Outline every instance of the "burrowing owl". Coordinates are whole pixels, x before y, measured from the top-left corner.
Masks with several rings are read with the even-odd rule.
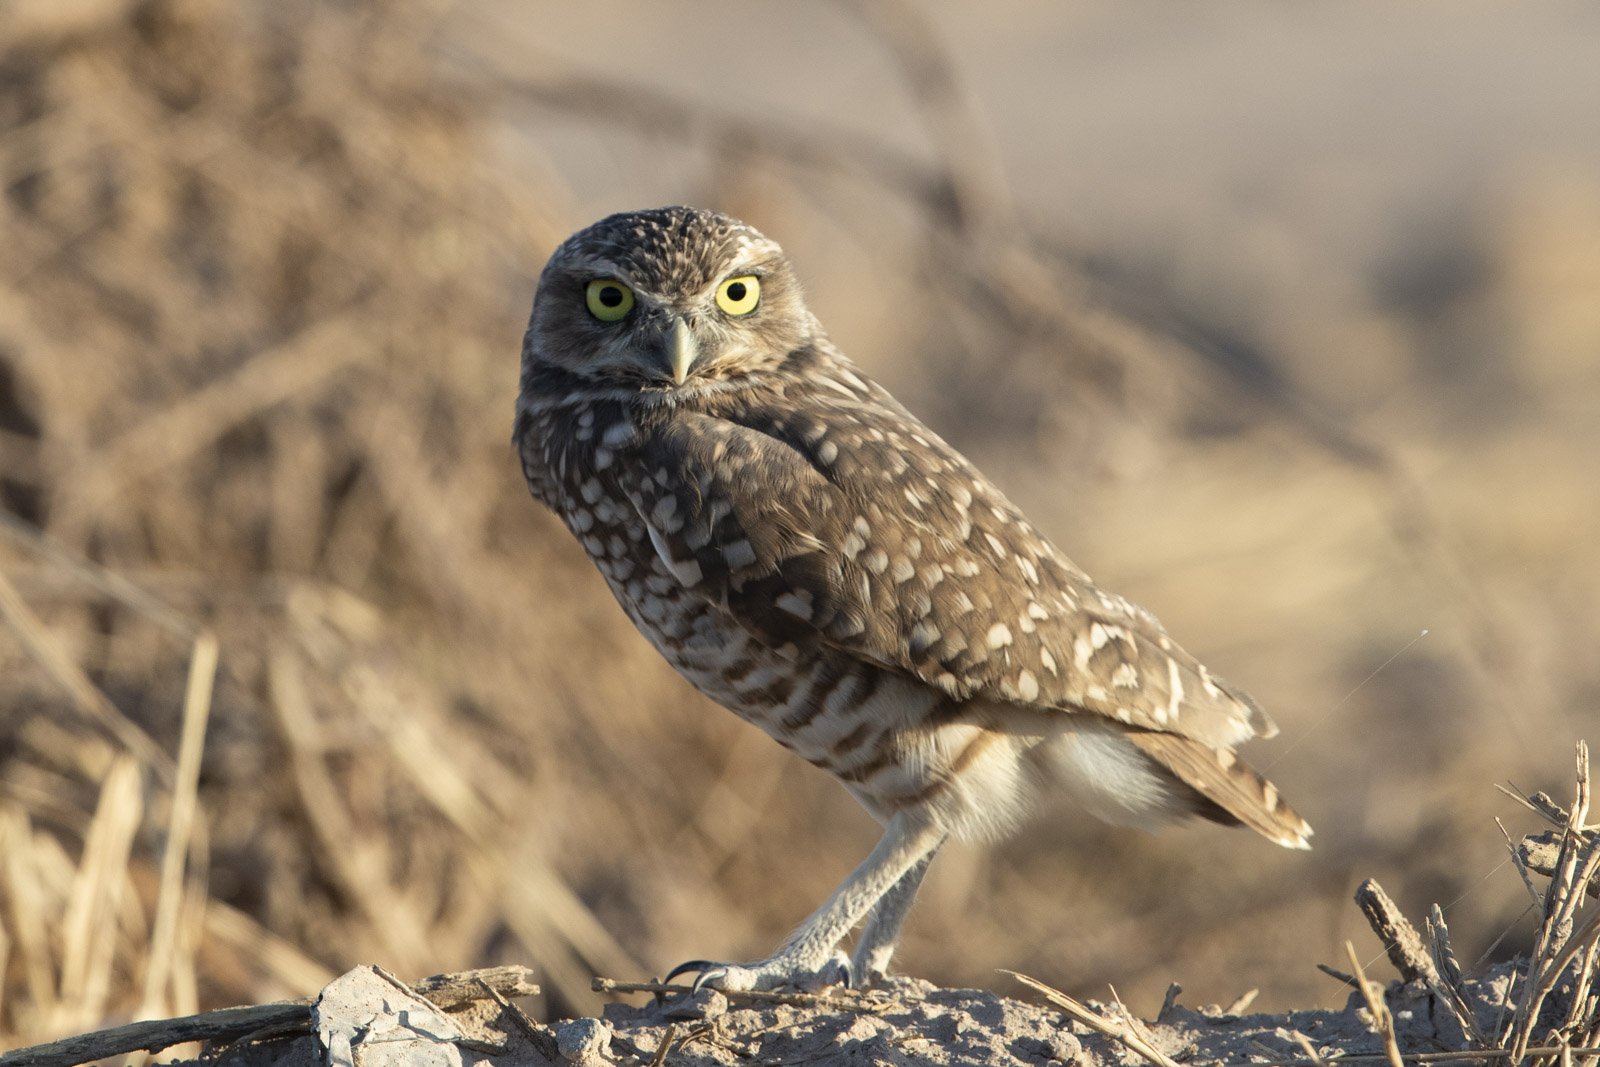
[[[694,961],[674,970],[729,989],[880,979],[923,873],[947,836],[991,837],[1011,830],[1043,791],[1060,789],[1100,818],[1146,828],[1188,814],[1247,826],[1283,846],[1305,849],[1312,828],[1281,801],[1275,787],[1235,758],[1234,745],[1276,731],[1261,709],[1178,647],[1150,613],[1097,587],[976,469],[838,351],[804,303],[799,282],[779,246],[742,222],[708,211],[677,207],[610,216],[565,241],[542,272],[524,344],[515,438],[532,494],[555,511],[585,547],[628,616],[664,657],[699,690],[837,778],[886,829],[876,849],[770,958],[740,965]],[[837,947],[863,919],[867,922],[849,959]]]

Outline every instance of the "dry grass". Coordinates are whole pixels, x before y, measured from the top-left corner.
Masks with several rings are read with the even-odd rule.
[[[1600,908],[1583,907],[1600,882],[1600,825],[1591,824],[1592,780],[1588,747],[1579,743],[1574,798],[1570,808],[1562,808],[1541,794],[1528,798],[1530,806],[1553,825],[1559,846],[1543,893],[1535,889],[1521,850],[1512,851],[1541,919],[1534,943],[1521,974],[1517,1002],[1501,1033],[1499,1047],[1508,1049],[1514,1062],[1530,1056],[1530,1046],[1562,1045],[1593,1050],[1600,1038]],[[1586,1067],[1598,1058],[1592,1051],[1579,1056],[1560,1051],[1531,1056],[1542,1067],[1573,1063]]]
[[[1484,237],[1489,280],[1452,327],[1502,331],[1507,373],[1556,405],[1454,423],[1426,372],[1357,431],[1294,385],[1315,345],[1250,369],[1225,331],[1099,303],[1079,249],[1008,201],[950,57],[908,5],[864,4],[860,26],[904,80],[934,150],[910,154],[827,128],[707,109],[628,81],[549,67],[514,75],[439,57],[455,34],[445,8],[399,0],[343,5],[110,0],[98,5],[7,4],[0,14],[0,927],[0,1044],[37,1041],[112,1020],[305,994],[358,961],[413,975],[510,960],[537,965],[551,1011],[592,1010],[591,975],[645,976],[687,955],[760,952],[829,890],[874,834],[836,787],[686,691],[631,631],[565,533],[527,500],[507,445],[517,346],[533,275],[554,243],[594,213],[554,166],[513,164],[499,149],[506,123],[539,137],[576,121],[636,150],[689,151],[716,177],[670,193],[640,180],[639,203],[694,198],[751,217],[799,255],[825,318],[857,331],[853,353],[985,464],[1096,573],[1159,610],[1179,636],[1278,710],[1288,743],[1262,757],[1321,830],[1313,860],[1271,856],[1238,834],[1130,838],[1060,816],[996,851],[955,850],[941,861],[907,937],[906,964],[942,982],[989,982],[1001,963],[1065,984],[1115,981],[1137,1003],[1176,975],[1206,996],[1261,984],[1278,1003],[1336,994],[1308,965],[1343,941],[1352,869],[1401,887],[1402,901],[1448,900],[1457,941],[1476,952],[1516,915],[1473,889],[1497,859],[1480,841],[1492,779],[1545,774],[1593,704],[1600,568],[1578,551],[1595,522],[1585,418],[1598,398],[1570,368],[1590,353],[1587,318],[1563,311],[1566,290],[1536,269],[1574,231],[1536,211]],[[1433,635],[1342,701],[1424,625]],[[855,297],[868,281],[903,313],[879,315]],[[1529,325],[1538,327],[1539,361],[1518,359]]]

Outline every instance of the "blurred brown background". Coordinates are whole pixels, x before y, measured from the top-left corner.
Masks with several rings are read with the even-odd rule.
[[[1145,1015],[1175,979],[1190,1003],[1227,1001],[1258,985],[1266,1008],[1342,1002],[1344,990],[1312,969],[1349,937],[1377,953],[1347,897],[1360,877],[1378,876],[1413,916],[1440,901],[1464,958],[1521,946],[1526,902],[1492,820],[1525,821],[1493,784],[1564,790],[1572,747],[1600,711],[1600,370],[1600,11],[1590,5],[1357,5],[879,2],[790,5],[14,0],[0,16],[0,1044],[27,1042],[128,1017],[303,994],[357,961],[411,976],[503,960],[541,967],[546,1012],[592,1011],[591,974],[637,979],[691,956],[763,955],[868,851],[877,830],[836,785],[689,691],[634,633],[566,532],[527,498],[508,444],[519,340],[537,270],[565,234],[612,210],[689,201],[740,214],[786,245],[837,342],[982,466],[1093,575],[1156,611],[1183,643],[1274,711],[1284,733],[1251,751],[1319,830],[1309,856],[1206,826],[1140,837],[1054,810],[1009,844],[946,849],[911,920],[900,964],[935,981],[1003,987],[1002,966],[1090,995],[1110,982]]]

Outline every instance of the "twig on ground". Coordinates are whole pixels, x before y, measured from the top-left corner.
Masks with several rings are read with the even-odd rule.
[[[687,1049],[692,1043],[709,1037],[715,1029],[715,1022],[693,1024],[678,1042],[677,1049],[681,1052]]]
[[[550,1033],[534,1021],[520,1006],[513,1003],[502,993],[479,977],[474,980],[489,999],[494,1000],[506,1014],[510,1016],[543,1054],[547,1042],[554,1049]]]
[[[0,1067],[70,1067],[111,1056],[140,1051],[156,1051],[187,1042],[231,1040],[269,1029],[278,1032],[298,1034],[310,1031],[312,997],[292,1001],[222,1009],[179,1018],[134,1023],[0,1054]],[[539,993],[529,968],[514,965],[432,976],[414,983],[408,990],[447,1010],[482,999],[485,988],[505,996],[531,996]]]
[[[1170,1011],[1177,1005],[1177,1001],[1182,992],[1182,987],[1178,982],[1174,982],[1169,985],[1164,997],[1162,1005],[1157,1015],[1157,1022],[1164,1021]]]
[[[729,999],[821,1007],[847,1007],[855,1010],[874,1011],[885,1007],[884,1003],[867,995],[853,992],[828,992],[818,993],[759,990],[717,990]],[[656,982],[625,982],[596,976],[591,983],[592,991],[598,993],[625,994],[649,994],[658,997],[668,993],[690,995],[694,992],[691,986]]]
[[[1224,1014],[1236,1016],[1243,1015],[1256,1000],[1260,992],[1259,988],[1252,988],[1239,996],[1224,1009]]]
[[[1117,1041],[1160,1067],[1179,1067],[1175,1061],[1155,1047],[1126,1020],[1111,1019],[1093,1010],[1074,998],[1038,980],[1014,971],[1002,969],[1000,973],[1006,974],[1038,992],[1069,1015],[1098,1032]]]
[[[1384,1039],[1387,1058],[1392,1067],[1404,1067],[1392,1016],[1384,999],[1382,987],[1366,978],[1363,968],[1352,942],[1346,941],[1347,956],[1353,968],[1358,988],[1362,995],[1373,1021],[1372,1026]]]
[[[1527,846],[1532,837],[1524,837],[1520,846],[1511,836],[1500,819],[1496,818],[1495,822],[1505,840],[1511,859],[1529,894],[1533,907],[1542,907],[1543,900],[1530,875],[1530,870],[1548,876],[1554,871],[1555,845],[1553,840],[1548,855],[1541,854],[1541,858],[1545,860],[1544,869],[1536,868],[1531,861]]]
[[[676,1037],[679,1024],[674,1022],[668,1025],[655,1054],[651,1061],[650,1067],[662,1067]]]
[[[1423,981],[1431,986],[1439,984],[1439,975],[1418,932],[1376,880],[1368,878],[1355,891],[1355,901],[1383,946],[1388,957],[1404,982]]]
[[[1600,871],[1600,835],[1590,835],[1583,829],[1592,798],[1588,747],[1581,740],[1577,745],[1574,802],[1569,812],[1538,794],[1528,798],[1537,807],[1561,811],[1560,842],[1543,902],[1541,923],[1525,968],[1523,991],[1501,1043],[1517,1062],[1529,1055],[1529,1048],[1546,1002],[1575,958],[1583,952],[1583,962],[1572,977],[1568,1018],[1556,1035],[1570,1041],[1575,1030],[1581,1038],[1600,1022],[1587,1016],[1594,1011],[1591,993],[1594,981],[1594,958],[1600,944],[1600,911],[1591,912],[1581,924],[1576,917],[1584,902],[1588,884]],[[1560,1054],[1563,1062],[1570,1060],[1570,1050]]]
[[[1436,980],[1430,983],[1430,987],[1436,997],[1444,1001],[1452,1011],[1472,1046],[1480,1048],[1489,1046],[1489,1040],[1481,1030],[1466,995],[1463,976],[1449,939],[1449,931],[1439,904],[1433,904],[1427,921],[1430,953],[1436,969]]]
[[[1326,1067],[1328,1061],[1318,1053],[1308,1037],[1299,1030],[1291,1031],[1291,1036],[1306,1054],[1309,1061],[1315,1067]]]
[[[1547,831],[1541,833],[1524,836],[1520,842],[1513,845],[1513,855],[1519,867],[1548,877],[1554,874],[1560,846],[1557,832]],[[1588,895],[1600,898],[1600,879],[1592,879],[1583,886]],[[1582,831],[1587,835],[1593,835],[1595,830]]]
[[[1356,990],[1360,986],[1355,977],[1323,963],[1316,963],[1316,968],[1323,973],[1349,987]]]

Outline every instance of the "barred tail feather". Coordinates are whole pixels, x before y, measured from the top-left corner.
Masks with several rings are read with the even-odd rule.
[[[1127,736],[1143,753],[1232,818],[1282,846],[1295,849],[1309,849],[1312,827],[1281,799],[1275,786],[1243,762],[1229,749],[1212,747],[1189,738],[1169,733],[1133,730]]]

